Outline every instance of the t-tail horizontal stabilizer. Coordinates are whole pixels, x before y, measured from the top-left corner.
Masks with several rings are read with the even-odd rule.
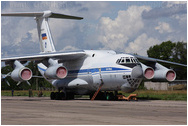
[[[37,23],[37,27],[39,39],[40,42],[41,52],[45,53],[52,52],[56,52],[50,30],[48,23],[48,18],[56,18],[67,19],[80,20],[84,18],[80,17],[68,15],[56,13],[54,13],[50,11],[45,11],[43,12],[22,12],[6,13],[2,13],[1,16],[8,16],[25,17],[35,17],[35,19]]]
[[[67,19],[71,19],[80,20],[84,18],[82,17],[74,16],[62,14],[56,13],[54,13],[50,11],[46,11],[42,12],[14,12],[6,13],[2,13],[1,16],[11,16],[26,17],[37,17],[52,18],[58,18]]]

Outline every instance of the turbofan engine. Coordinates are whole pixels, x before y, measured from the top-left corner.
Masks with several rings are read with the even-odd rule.
[[[62,79],[66,77],[68,72],[67,73],[67,69],[65,67],[58,64],[59,65],[52,66],[48,68],[47,69],[44,73],[45,77],[51,79]]]
[[[32,77],[32,71],[28,68],[23,66],[20,62],[16,60],[14,63],[15,67],[15,68],[11,73],[11,78],[14,80],[19,82],[20,81],[27,81],[31,79]]]
[[[57,61],[50,59],[48,61],[50,65],[46,70],[44,73],[45,77],[49,79],[62,79],[66,77],[68,73],[68,71],[65,66],[61,65],[63,64],[58,64]]]
[[[153,68],[151,67],[149,67],[141,63],[142,68],[143,72],[143,76],[147,79],[152,79],[154,77],[154,73],[155,73]]]
[[[176,78],[176,74],[174,70],[170,69],[167,68],[158,63],[156,63],[155,68],[156,66],[154,77],[152,80],[156,81],[155,80],[167,81],[165,80],[170,81],[174,81]]]

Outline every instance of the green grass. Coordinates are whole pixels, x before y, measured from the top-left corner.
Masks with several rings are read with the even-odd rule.
[[[14,96],[29,96],[29,91],[27,90],[15,90],[14,92]],[[1,92],[1,96],[12,96],[12,91],[10,90],[2,90]],[[50,97],[50,95],[51,91],[42,91],[44,97]],[[40,91],[33,90],[32,92],[34,97],[37,97],[39,92]]]
[[[166,91],[161,91],[145,90],[137,90],[131,94],[138,94],[137,98],[139,99],[150,100],[176,100],[187,101],[187,90],[182,90]],[[29,96],[29,91],[27,90],[15,90],[14,92],[14,96]],[[12,90],[2,90],[1,92],[1,96],[12,96],[11,91]],[[42,91],[44,97],[50,97],[50,95],[51,91]],[[33,91],[33,96],[36,97],[38,96],[38,91],[33,90],[32,93]],[[126,96],[127,96],[132,93],[128,93],[118,92],[121,93]],[[88,99],[88,96],[79,96],[81,95],[75,97],[83,97],[81,98],[87,97]]]

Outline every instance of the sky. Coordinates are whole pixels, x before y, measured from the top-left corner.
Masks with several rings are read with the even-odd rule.
[[[145,2],[137,1],[92,1],[55,1],[51,2],[39,1],[18,1],[20,2],[12,1],[1,1],[1,12],[39,12],[47,10],[51,10],[53,12],[77,16],[83,17],[83,20],[71,20],[53,19],[49,19],[49,23],[55,46],[56,51],[62,51],[83,49],[88,50],[99,50],[108,49],[126,53],[136,53],[140,55],[147,56],[147,50],[152,46],[169,40],[173,42],[184,41],[182,42],[187,42],[187,2],[173,1],[143,1]],[[36,25],[34,18],[24,17],[1,17],[1,57],[9,56],[39,53],[40,51],[40,47]]]

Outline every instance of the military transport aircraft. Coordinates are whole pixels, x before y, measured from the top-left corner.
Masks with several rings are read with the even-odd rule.
[[[18,82],[29,81],[32,77],[32,70],[24,66],[23,63],[29,61],[33,61],[37,62],[38,69],[43,77],[59,90],[56,92],[51,92],[51,99],[74,99],[74,95],[82,95],[87,94],[92,97],[95,92],[100,92],[97,96],[98,98],[105,99],[106,96],[110,97],[114,97],[119,91],[128,92],[132,92],[136,90],[140,84],[142,80],[153,80],[174,81],[176,77],[175,71],[167,68],[157,62],[161,62],[183,66],[187,65],[162,60],[135,55],[127,54],[119,54],[114,51],[110,50],[85,50],[62,52],[56,52],[50,30],[48,23],[48,18],[70,19],[79,20],[84,19],[81,17],[73,16],[56,13],[49,11],[42,12],[26,12],[2,13],[1,16],[13,16],[28,17],[32,17],[36,20],[38,32],[40,43],[41,53],[34,55],[19,56],[17,57],[2,58],[1,61],[7,64],[14,66],[14,70],[3,77],[10,76],[14,80]],[[147,60],[146,61],[150,62],[150,66],[146,66],[137,59]],[[106,91],[113,91],[116,93],[106,93]]]

